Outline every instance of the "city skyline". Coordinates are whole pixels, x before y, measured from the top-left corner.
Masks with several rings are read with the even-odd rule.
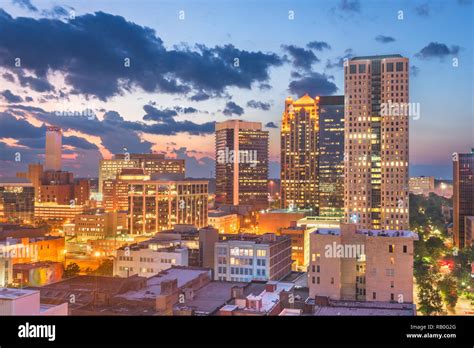
[[[286,97],[341,95],[344,89],[342,63],[344,59],[359,55],[399,53],[410,59],[410,102],[419,103],[421,117],[410,119],[410,176],[430,175],[451,179],[451,153],[467,152],[472,146],[472,87],[472,67],[467,63],[472,56],[471,32],[454,23],[464,23],[473,5],[459,0],[451,5],[443,1],[418,9],[424,2],[378,5],[369,2],[348,7],[342,2],[318,1],[319,10],[310,19],[305,12],[310,3],[303,1],[293,4],[282,2],[271,7],[282,15],[279,23],[288,30],[268,41],[267,30],[253,36],[251,41],[245,39],[256,24],[250,19],[248,29],[224,21],[229,12],[237,19],[243,10],[222,9],[215,1],[206,2],[209,6],[163,2],[145,5],[131,11],[119,0],[112,6],[104,1],[85,5],[78,2],[66,2],[55,8],[49,1],[33,2],[31,8],[2,0],[0,26],[20,39],[15,42],[0,37],[0,46],[7,53],[1,63],[0,141],[2,176],[13,176],[16,171],[26,170],[26,163],[44,162],[44,124],[63,128],[64,143],[63,166],[80,177],[97,177],[99,160],[127,150],[133,153],[165,152],[167,156],[187,159],[189,177],[214,177],[215,158],[213,139],[214,122],[237,118],[248,121],[261,121],[270,135],[270,178],[279,177],[280,123]],[[52,60],[39,42],[26,49],[17,42],[29,42],[24,30],[37,28],[41,22],[47,34],[65,46]],[[101,40],[119,45],[125,53],[119,56],[106,44],[94,54],[64,52],[95,35]],[[251,19],[259,18],[268,28],[268,33],[276,30],[265,10],[265,3],[247,1]],[[133,34],[128,43],[99,30],[104,23]],[[412,37],[409,32],[421,22],[428,28],[447,27],[442,33],[436,30]],[[104,84],[91,84],[88,80],[97,68],[102,69]],[[84,37],[78,35],[72,43],[64,42],[63,33],[75,33],[84,30]],[[329,32],[320,29],[318,23],[343,23]],[[162,59],[164,67],[144,62],[145,55]],[[179,59],[190,68],[183,70],[180,64],[170,64],[169,59]],[[373,24],[358,27],[357,22],[371,17]],[[208,71],[204,58],[214,56]],[[151,22],[148,14],[153,8],[157,19]],[[177,27],[174,31],[164,30],[171,22]],[[196,20],[205,16],[209,18],[208,24]],[[382,29],[376,25],[389,16]],[[218,71],[221,77],[217,80],[210,70]],[[107,63],[98,56],[108,56],[112,61]],[[75,18],[66,20],[73,9]],[[21,155],[21,161],[14,161],[17,153]],[[168,74],[170,79],[160,78],[161,74]],[[137,52],[131,42],[143,50]],[[458,122],[453,122],[450,115],[455,115]],[[347,37],[347,31],[351,32],[351,41]],[[23,69],[18,69],[16,57]]]

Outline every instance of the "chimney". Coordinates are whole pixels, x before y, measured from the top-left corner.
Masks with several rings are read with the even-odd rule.
[[[267,282],[265,286],[265,291],[268,292],[272,292],[276,291],[277,285],[275,282]]]

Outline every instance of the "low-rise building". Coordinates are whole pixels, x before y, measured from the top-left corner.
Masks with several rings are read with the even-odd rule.
[[[40,303],[40,291],[36,290],[11,288],[2,288],[0,291],[0,316],[6,316],[17,315],[26,316],[39,315],[43,316],[60,315],[68,315],[68,302],[65,301],[55,305]]]
[[[78,242],[86,242],[92,239],[102,239],[120,234],[126,231],[127,227],[127,216],[126,212],[106,212],[99,210],[97,211],[91,211],[81,214],[75,216],[75,233]]]
[[[64,270],[64,265],[62,262],[58,262],[42,261],[44,262],[24,263],[20,263],[13,265],[13,279],[15,284],[20,287],[29,286],[41,286],[53,283],[61,280]]]
[[[154,238],[144,242],[119,248],[116,252],[116,256],[114,260],[114,276],[127,277],[133,275],[137,275],[145,277],[150,277],[155,275],[164,270],[174,266],[188,266],[188,249],[180,246],[180,241],[166,240]]]
[[[28,263],[42,261],[63,262],[65,253],[65,242],[64,237],[54,236],[43,236],[45,237],[26,238],[7,238],[0,242],[0,257],[10,259],[13,265],[19,263]]]
[[[254,235],[250,234],[243,234],[241,235],[228,235],[228,239],[215,243],[215,255],[214,280],[240,281],[247,282],[254,280],[279,280],[291,272],[291,239],[286,236],[277,236],[274,234]]]
[[[208,221],[209,225],[217,229],[220,234],[229,234],[238,233],[240,228],[240,218],[237,214],[223,211],[219,210],[210,210],[208,213]]]
[[[410,193],[414,194],[419,195],[421,194],[426,196],[430,193],[435,192],[435,178],[431,176],[425,177],[426,176],[421,176],[419,177],[410,177],[409,182],[409,189]]]
[[[357,230],[355,224],[341,224],[340,229],[318,229],[310,235],[311,260],[308,274],[309,296],[325,296],[333,300],[374,301],[408,303],[413,303],[413,257],[414,241],[418,239],[417,234],[411,231],[379,230]]]

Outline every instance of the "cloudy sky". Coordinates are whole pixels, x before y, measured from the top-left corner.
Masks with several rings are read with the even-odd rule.
[[[77,176],[96,177],[98,160],[122,152],[163,152],[172,157],[187,158],[187,175],[197,177],[212,176],[214,171],[214,122],[234,118],[262,122],[270,133],[271,177],[277,177],[279,168],[279,129],[286,96],[344,94],[342,61],[353,56],[398,53],[411,59],[410,101],[420,103],[421,116],[410,123],[410,175],[432,175],[445,178],[451,178],[451,153],[468,151],[474,144],[473,109],[473,0],[422,1],[404,0],[248,1],[244,0],[151,1],[147,0],[123,1],[70,1],[0,0],[0,176],[10,176],[31,162],[44,161],[45,125],[56,125],[63,128],[64,168],[75,172]]]

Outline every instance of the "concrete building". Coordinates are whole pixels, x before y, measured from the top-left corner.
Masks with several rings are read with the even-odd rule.
[[[127,229],[127,216],[126,212],[105,212],[102,210],[95,210],[76,215],[74,219],[75,229],[75,234],[78,242],[86,242],[92,239],[104,239],[108,237],[112,237],[117,236],[117,234],[125,233]]]
[[[40,302],[40,292],[36,290],[9,288],[0,288],[0,316],[9,316],[13,315],[28,316],[35,316],[68,315],[68,303],[65,301],[56,305],[44,304]]]
[[[228,239],[219,242],[215,244],[215,255],[214,280],[237,281],[242,281],[247,282],[254,279],[259,280],[280,280],[291,272],[291,238],[284,236],[276,236],[275,234],[253,235],[228,235]]]
[[[216,123],[215,127],[216,133],[216,205],[250,205],[257,209],[264,209],[268,207],[268,194],[267,190],[268,178],[268,170],[269,132],[263,131],[261,122],[250,122],[239,120],[230,120]]]
[[[7,222],[32,223],[34,218],[34,208],[35,190],[33,184],[26,179],[18,178],[9,178],[11,179],[2,178],[0,181],[0,221]]]
[[[422,176],[418,177],[410,177],[409,180],[409,189],[410,193],[418,195],[424,195],[428,197],[429,193],[435,192],[435,178],[431,176],[428,177]]]
[[[409,103],[409,60],[399,55],[391,55],[356,57],[350,59],[344,67],[345,95],[345,138],[344,142],[345,164],[344,202],[345,206],[345,222],[356,224],[358,228],[375,229],[406,230],[409,226],[408,172],[409,154],[409,118],[417,109]]]
[[[175,175],[175,179],[184,179],[185,173],[185,159],[178,159],[166,158],[164,154],[157,154],[151,153],[149,154],[115,154],[113,159],[105,159],[100,161],[99,170],[99,192],[103,192],[103,185],[105,180],[115,180],[124,168],[142,168],[146,174],[151,176],[155,174]]]
[[[155,233],[163,230],[172,229],[175,224],[186,224],[193,225],[197,228],[207,227],[208,223],[207,201],[208,197],[208,181],[202,180],[187,179],[180,181],[164,181],[160,180],[140,181],[130,181],[128,194],[129,204],[129,234],[138,234]]]
[[[86,210],[85,206],[81,205],[60,204],[49,202],[51,203],[45,203],[35,202],[35,219],[42,220],[60,220],[73,221],[77,215],[81,214]]]
[[[339,229],[317,229],[310,236],[311,259],[308,274],[309,293],[310,297],[325,296],[335,300],[375,301],[409,303],[413,303],[413,242],[418,239],[417,234],[411,231],[377,230],[358,230],[355,224],[342,224]]]
[[[465,216],[474,216],[474,149],[472,149],[471,153],[455,153],[453,156],[453,200],[454,244],[457,248],[461,249],[472,244],[472,235],[470,239],[466,237],[465,222]]]
[[[239,232],[240,224],[240,217],[236,214],[218,210],[210,210],[208,213],[208,221],[209,225],[215,228],[222,234],[230,234]]]
[[[116,256],[114,259],[114,276],[127,277],[133,275],[137,275],[145,277],[150,277],[155,275],[164,270],[174,266],[188,266],[188,249],[181,246],[179,241],[169,240],[157,238],[152,239],[136,244],[119,248],[116,252]]]
[[[46,171],[60,171],[62,162],[61,160],[62,152],[62,133],[60,127],[49,126],[46,131],[45,162],[44,166]]]

